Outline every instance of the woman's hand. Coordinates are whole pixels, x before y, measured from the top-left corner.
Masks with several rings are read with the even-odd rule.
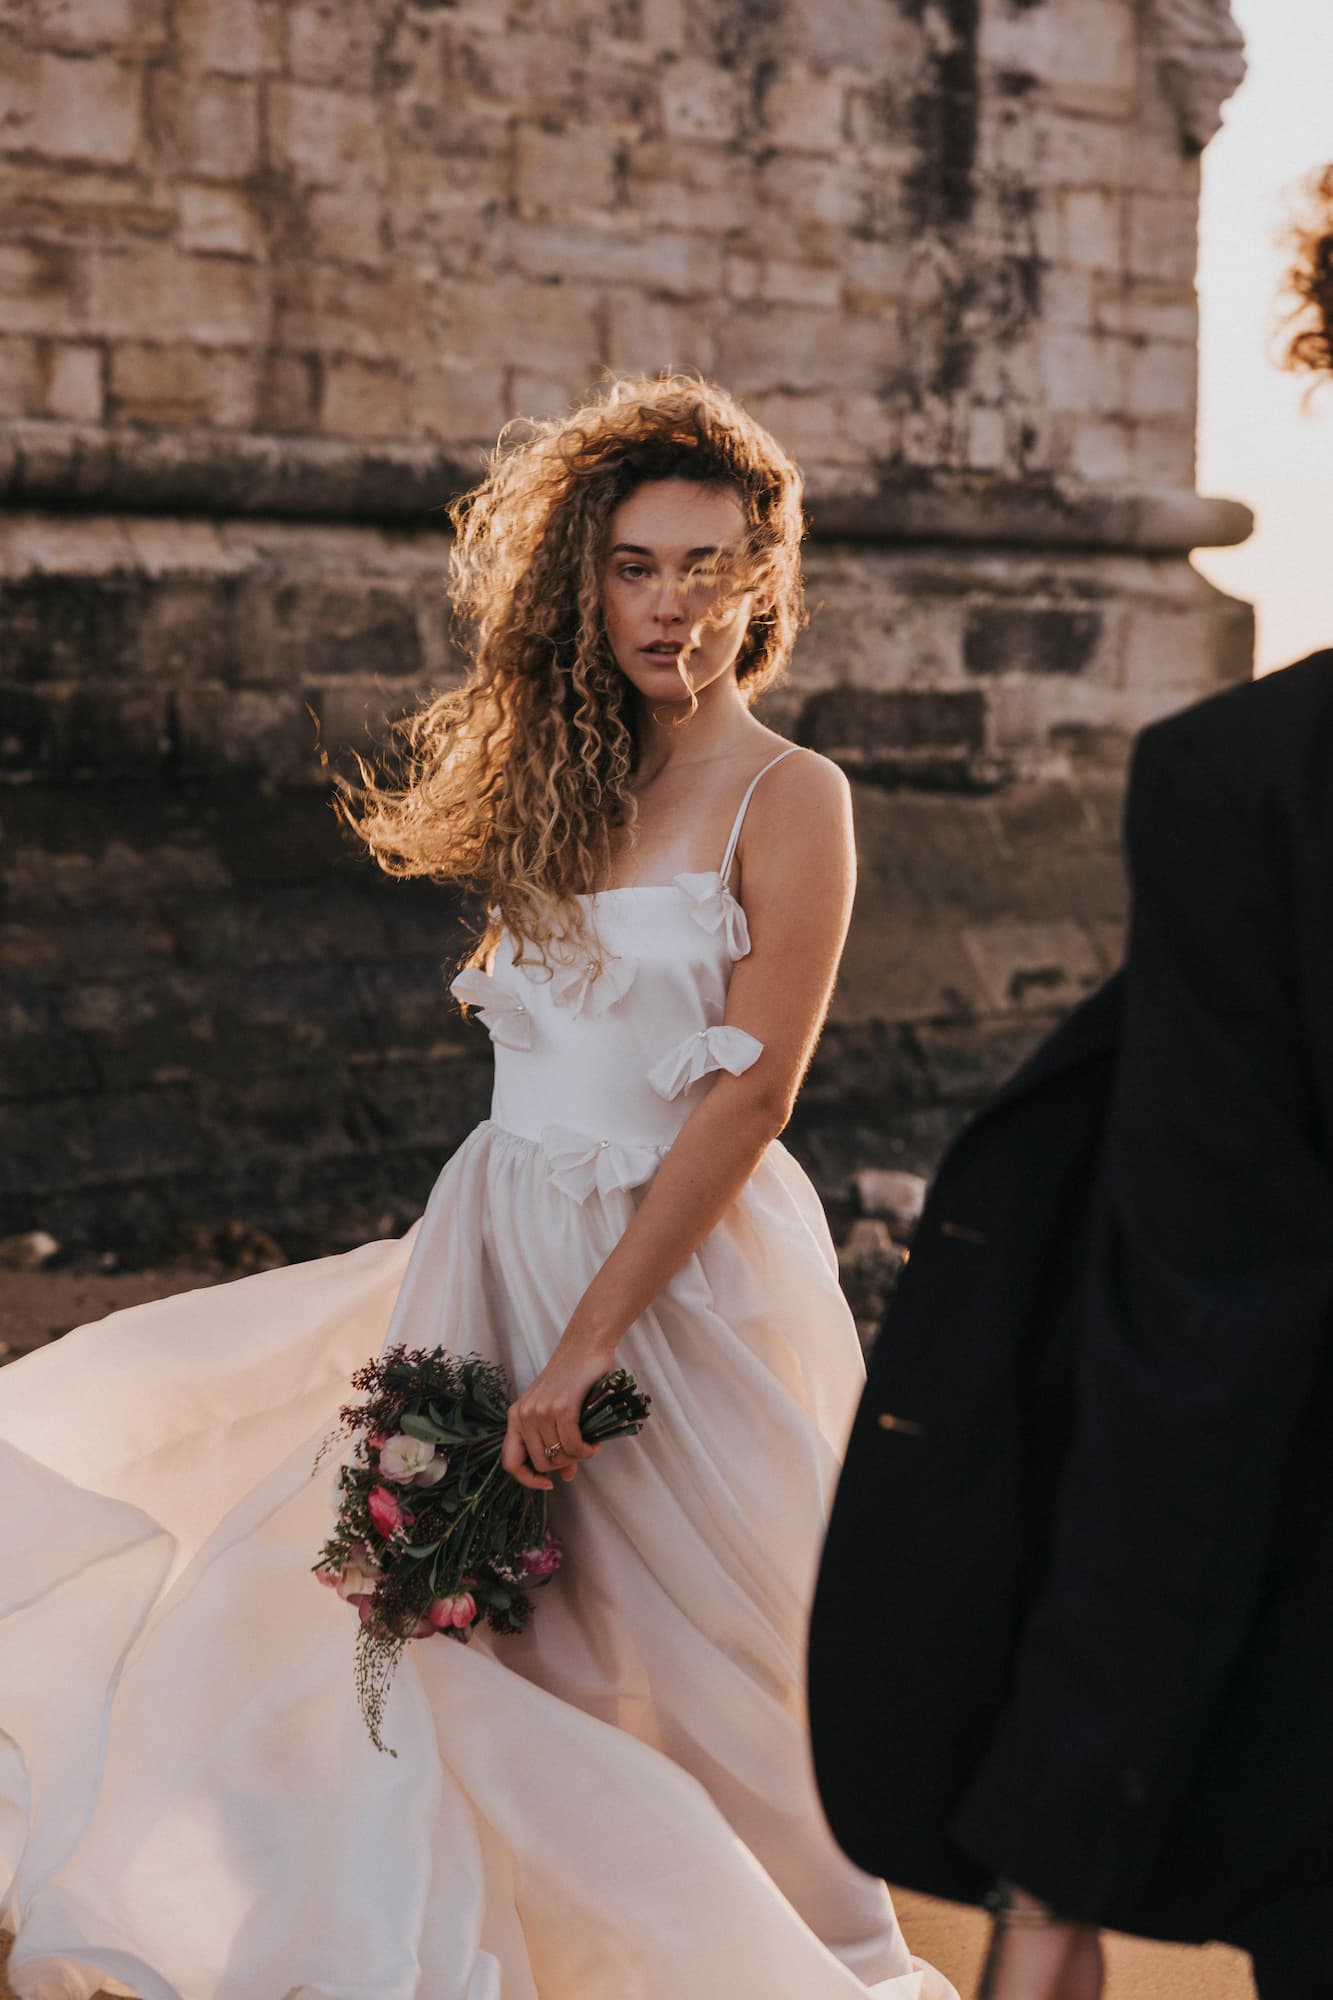
[[[579,1420],[584,1401],[593,1384],[617,1365],[614,1343],[594,1345],[571,1338],[568,1329],[546,1366],[509,1409],[507,1434],[501,1453],[501,1466],[523,1485],[534,1490],[551,1491],[556,1472],[567,1481],[575,1477],[579,1461],[595,1455],[601,1445],[588,1445],[582,1438]]]

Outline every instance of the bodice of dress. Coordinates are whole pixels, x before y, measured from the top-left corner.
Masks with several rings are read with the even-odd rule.
[[[587,897],[603,957],[600,971],[574,944],[547,948],[555,963],[517,963],[514,940],[502,935],[490,971],[468,968],[452,982],[453,995],[478,1011],[496,1046],[492,1122],[541,1145],[550,1160],[551,1179],[576,1198],[640,1185],[649,1178],[703,1092],[721,1069],[740,1075],[758,1059],[763,1046],[753,1035],[723,1023],[732,968],[751,948],[744,912],[727,883],[744,815],[761,770],[742,799],[720,870],[678,874],[670,884],[624,886]]]

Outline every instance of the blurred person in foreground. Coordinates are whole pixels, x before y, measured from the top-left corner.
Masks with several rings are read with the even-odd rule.
[[[1333,1996],[1333,650],[1149,727],[1134,754],[1126,812],[1133,909],[1125,967],[1050,1039],[961,1137],[939,1172],[855,1425],[824,1558],[811,1635],[811,1699],[818,1779],[834,1830],[859,1864],[905,1886],[988,1905],[995,1914],[983,2000],[1095,2000],[1102,1990],[1101,1927],[1183,1942],[1225,1941],[1251,1952],[1261,2000]],[[1333,167],[1316,181],[1317,217],[1301,239],[1294,284],[1302,306],[1288,364],[1333,379]]]

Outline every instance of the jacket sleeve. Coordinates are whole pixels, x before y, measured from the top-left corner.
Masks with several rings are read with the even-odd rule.
[[[1133,897],[1123,1041],[1103,1160],[1097,1240],[1081,1309],[1077,1409],[1048,1578],[1022,1635],[1010,1703],[953,1830],[965,1849],[1071,1916],[1101,1922],[1128,1908],[1161,1861],[1260,1598],[1294,1437],[1333,1330],[1333,1173],[1317,1128],[1309,1033],[1302,1024],[1283,821],[1227,783],[1183,717],[1146,733],[1134,761],[1126,819]]]

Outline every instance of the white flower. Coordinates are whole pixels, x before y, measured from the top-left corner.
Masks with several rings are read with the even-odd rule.
[[[389,1438],[379,1451],[379,1472],[382,1477],[398,1482],[411,1480],[424,1471],[435,1457],[434,1444],[400,1433]]]
[[[337,1595],[345,1601],[361,1596],[372,1594],[380,1577],[380,1571],[372,1562],[363,1544],[356,1544],[349,1552],[347,1560],[341,1573],[336,1580]]]

